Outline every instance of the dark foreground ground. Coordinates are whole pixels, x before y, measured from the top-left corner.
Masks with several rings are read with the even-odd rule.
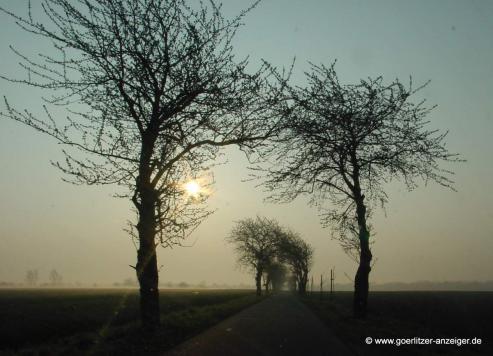
[[[250,306],[259,301],[252,291],[218,291],[202,290],[162,291],[161,298],[163,328],[152,337],[143,336],[138,326],[138,294],[136,290],[10,290],[0,290],[0,354],[52,355],[111,354],[125,355],[138,354],[160,354],[214,325],[221,330],[220,322],[234,315],[243,315],[247,327],[230,326],[219,332],[229,332],[237,338],[240,351],[248,351],[249,338],[263,346],[273,341],[284,351],[278,354],[324,355],[331,352],[340,339],[348,352],[358,355],[493,355],[493,292],[373,292],[370,296],[370,308],[367,320],[357,320],[351,317],[352,292],[340,292],[331,297],[315,293],[300,300],[314,313],[306,316],[308,310],[295,297],[281,298],[274,296],[252,307],[261,307],[260,315],[249,314]],[[482,338],[481,346],[427,345],[396,346],[392,345],[376,345],[376,338],[411,339],[416,337],[453,339]],[[277,354],[261,348],[253,351],[253,355]],[[219,350],[226,350],[219,336]],[[369,346],[364,342],[369,336],[373,341]],[[287,319],[281,319],[286,313],[290,314]]]
[[[6,289],[0,291],[0,354],[5,355],[14,354],[41,355],[64,354],[68,355],[87,354],[159,354],[175,345],[258,301],[253,291],[219,290],[187,290],[161,291],[161,318],[164,328],[151,338],[141,334],[138,325],[138,294],[137,290],[113,289],[86,289],[52,289],[38,290],[32,289],[18,290]]]
[[[302,355],[339,356],[351,355],[349,349],[343,345],[329,328],[320,321],[300,300],[295,294],[285,292],[273,295],[269,298],[246,309],[180,345],[165,355],[172,356],[217,356],[221,355],[236,356],[298,356]]]
[[[333,295],[314,293],[302,299],[356,355],[493,355],[493,292],[374,292],[370,294],[368,319],[364,321],[354,319],[351,314],[352,292],[340,292]],[[447,339],[456,343],[458,338],[481,338],[483,343],[479,346],[437,345],[412,345],[408,346],[376,345],[375,338],[411,339],[415,337]],[[369,346],[365,341],[367,337],[372,337],[372,342]]]

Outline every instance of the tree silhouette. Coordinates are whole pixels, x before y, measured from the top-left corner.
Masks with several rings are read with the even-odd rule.
[[[272,291],[280,291],[285,283],[287,274],[287,267],[282,263],[278,261],[275,261],[270,263],[267,267],[266,272],[266,279],[272,286]]]
[[[26,276],[25,278],[27,285],[32,286],[36,286],[38,282],[39,279],[39,275],[38,270],[29,270],[26,272]]]
[[[265,280],[265,291],[268,292],[271,282],[274,289],[279,290],[286,279],[286,265],[289,266],[291,272],[295,279],[300,294],[305,294],[308,277],[308,273],[313,261],[313,248],[296,233],[279,225],[277,221],[257,216],[256,219],[246,219],[238,221],[227,238],[228,243],[233,244],[238,255],[239,264],[248,268],[254,272],[257,291],[257,295],[261,295],[261,281],[263,275]]]
[[[306,294],[306,287],[308,280],[308,274],[313,262],[313,254],[314,252],[312,247],[300,237],[300,235],[290,230],[284,230],[279,236],[277,240],[277,254],[280,261],[285,263],[290,267],[292,275],[295,277],[299,294]]]
[[[50,283],[54,286],[60,286],[62,283],[63,278],[62,277],[60,273],[55,269],[54,269],[50,271],[49,277]]]
[[[156,245],[171,246],[177,244],[211,212],[203,209],[204,196],[186,198],[182,187],[186,179],[194,177],[207,168],[222,146],[235,144],[248,153],[274,131],[272,108],[279,93],[267,78],[272,69],[265,63],[255,72],[247,73],[248,60],[235,61],[232,49],[232,40],[245,14],[259,2],[227,21],[213,0],[188,5],[187,0],[121,0],[107,1],[85,0],[44,0],[41,7],[48,19],[46,24],[34,20],[30,5],[27,17],[23,17],[0,7],[3,12],[13,17],[21,28],[40,38],[52,42],[57,53],[46,52],[37,59],[28,58],[13,47],[28,75],[28,79],[4,78],[13,82],[47,90],[54,94],[45,100],[46,104],[66,108],[69,114],[65,121],[54,115],[45,105],[45,117],[36,117],[30,112],[14,109],[5,98],[7,112],[2,115],[50,136],[65,146],[65,162],[52,163],[69,176],[71,181],[78,184],[116,184],[124,187],[128,193],[121,195],[132,200],[137,216],[137,223],[130,230],[138,241],[136,272],[140,287],[142,324],[151,331],[159,325],[159,299]]]
[[[263,273],[268,271],[268,267],[273,263],[276,256],[277,245],[277,239],[281,229],[276,220],[271,220],[257,216],[256,219],[246,219],[238,221],[233,228],[229,236],[226,237],[227,242],[233,244],[238,257],[239,264],[253,271],[255,276],[256,292],[259,297],[261,294],[262,286],[261,282]]]
[[[376,203],[385,204],[388,198],[383,186],[393,180],[402,180],[409,190],[415,188],[419,179],[436,182],[444,187],[451,187],[450,171],[440,168],[440,163],[460,161],[456,154],[451,154],[445,147],[444,141],[446,134],[430,128],[426,118],[434,107],[426,107],[424,100],[417,103],[410,102],[410,98],[425,85],[413,89],[411,80],[408,89],[398,79],[389,84],[384,83],[382,77],[365,79],[354,85],[343,85],[339,81],[333,66],[313,65],[306,75],[308,82],[306,87],[288,87],[289,96],[283,103],[284,132],[266,153],[266,157],[277,163],[267,167],[259,167],[265,172],[265,185],[271,192],[273,201],[290,201],[302,194],[310,194],[312,203],[321,208],[324,226],[333,226],[340,234],[339,238],[347,242],[351,249],[351,235],[357,234],[359,245],[359,265],[355,276],[354,313],[356,317],[365,317],[367,308],[368,280],[371,268],[370,233],[368,225],[371,209]],[[326,206],[328,202],[332,203],[331,209]]]

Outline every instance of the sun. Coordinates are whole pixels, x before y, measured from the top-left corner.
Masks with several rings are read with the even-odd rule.
[[[196,196],[200,193],[201,189],[200,185],[195,181],[191,181],[185,184],[185,189],[189,196]]]

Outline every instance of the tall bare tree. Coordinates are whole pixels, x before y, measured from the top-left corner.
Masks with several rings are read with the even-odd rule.
[[[363,318],[366,314],[372,255],[370,249],[370,235],[368,224],[371,209],[377,203],[386,204],[385,184],[393,180],[402,180],[410,190],[415,188],[419,179],[436,182],[444,187],[452,187],[451,172],[440,167],[443,162],[460,161],[458,156],[449,152],[445,146],[446,133],[430,128],[427,118],[433,107],[427,107],[424,101],[413,103],[409,99],[424,86],[413,89],[411,81],[408,88],[397,80],[388,84],[384,83],[382,77],[364,80],[354,85],[343,85],[339,81],[333,66],[313,65],[306,75],[308,83],[306,87],[289,87],[289,99],[284,102],[285,131],[265,155],[277,163],[265,168],[265,186],[273,192],[272,199],[278,201],[290,201],[302,194],[310,194],[312,203],[322,208],[323,224],[335,225],[351,249],[351,241],[344,238],[345,233],[350,240],[353,232],[357,233],[359,244],[359,265],[355,276],[354,315]]]
[[[189,3],[185,0],[44,0],[41,4],[46,21],[40,22],[34,18],[30,2],[27,14],[23,16],[0,7],[1,11],[11,16],[22,29],[53,44],[54,50],[42,54],[37,58],[30,58],[13,47],[27,73],[27,79],[3,78],[13,82],[51,91],[52,96],[46,99],[45,116],[41,117],[12,107],[5,98],[6,111],[2,115],[50,136],[65,146],[66,162],[53,164],[70,177],[72,182],[82,184],[116,184],[125,187],[137,213],[136,234],[138,241],[136,272],[140,286],[141,302],[141,317],[144,327],[151,330],[159,325],[159,299],[156,245],[168,246],[176,244],[209,213],[196,204],[199,199],[184,198],[183,181],[205,169],[220,147],[233,144],[248,152],[274,131],[271,118],[277,91],[268,80],[269,66],[262,64],[257,71],[250,73],[246,70],[248,63],[246,59],[237,61],[233,56],[232,40],[245,15],[258,1],[230,21],[221,15],[221,6],[212,1]],[[69,113],[66,119],[50,114],[49,105],[65,107]]]
[[[257,216],[255,219],[246,219],[238,221],[233,228],[229,236],[226,237],[227,242],[233,244],[237,254],[239,264],[253,271],[255,276],[256,292],[259,297],[261,295],[262,285],[262,276],[264,272],[268,272],[268,269],[275,260],[277,248],[277,240],[281,229],[276,221]]]

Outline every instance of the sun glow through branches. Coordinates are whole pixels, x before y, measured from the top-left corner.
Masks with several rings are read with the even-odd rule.
[[[185,184],[185,189],[188,195],[191,196],[195,197],[199,195],[201,191],[201,188],[199,184],[195,181],[191,181]]]

